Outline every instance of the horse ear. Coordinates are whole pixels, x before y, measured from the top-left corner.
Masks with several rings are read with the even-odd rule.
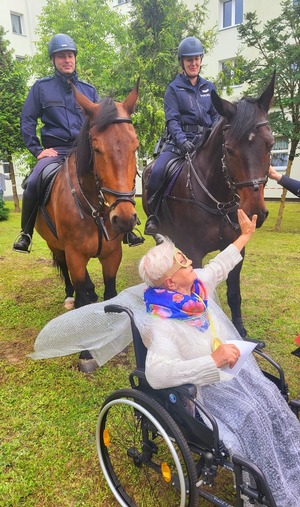
[[[138,100],[139,94],[140,76],[137,80],[136,84],[132,91],[131,91],[127,97],[123,102],[123,105],[126,110],[130,116],[134,113],[136,104]]]
[[[261,95],[258,100],[258,102],[264,109],[267,113],[270,108],[273,102],[274,95],[275,83],[276,71],[274,71],[273,74],[272,78],[269,84],[262,94]]]
[[[83,109],[86,114],[90,117],[92,116],[95,111],[99,106],[99,105],[94,103],[91,101],[75,87],[73,83],[70,83],[71,86],[76,100],[78,103]]]
[[[214,106],[218,113],[222,116],[229,120],[235,115],[236,111],[236,106],[230,102],[220,97],[215,90],[211,90],[211,98]]]

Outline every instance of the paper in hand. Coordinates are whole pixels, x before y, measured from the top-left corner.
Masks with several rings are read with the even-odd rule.
[[[240,352],[240,356],[233,368],[229,368],[228,364],[220,369],[228,373],[233,376],[237,375],[244,363],[255,347],[257,343],[248,342],[250,341],[236,340],[229,340],[225,342],[227,343],[225,344],[232,344],[239,348]]]

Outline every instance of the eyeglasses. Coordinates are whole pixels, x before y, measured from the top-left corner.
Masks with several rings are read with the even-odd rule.
[[[165,279],[168,278],[172,276],[178,271],[182,268],[186,268],[192,265],[192,260],[187,257],[182,251],[176,248],[175,248],[173,253],[173,257],[174,261],[172,266],[171,267],[164,275],[161,279],[157,281],[158,285],[162,285]]]

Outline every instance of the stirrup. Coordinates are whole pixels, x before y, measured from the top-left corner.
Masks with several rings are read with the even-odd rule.
[[[144,243],[145,239],[142,235],[140,231],[136,228],[134,228],[133,231],[130,232],[124,235],[123,242],[124,244],[128,244],[130,248],[132,246],[137,246]],[[138,235],[136,235],[134,231],[138,231]]]
[[[27,233],[22,232],[18,234],[13,244],[13,251],[15,251],[21,253],[30,253],[32,248],[32,239],[31,235]],[[27,249],[24,249],[16,247],[18,241],[22,240],[22,237],[26,237],[30,240],[29,241]]]
[[[159,231],[159,225],[160,225],[158,217],[154,214],[151,214],[147,219],[145,226],[144,234],[147,235],[152,235],[152,236],[156,235]]]

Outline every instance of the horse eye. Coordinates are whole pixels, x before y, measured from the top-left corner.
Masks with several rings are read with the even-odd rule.
[[[225,148],[228,154],[229,155],[233,156],[234,154],[234,150],[228,146],[225,146]]]

